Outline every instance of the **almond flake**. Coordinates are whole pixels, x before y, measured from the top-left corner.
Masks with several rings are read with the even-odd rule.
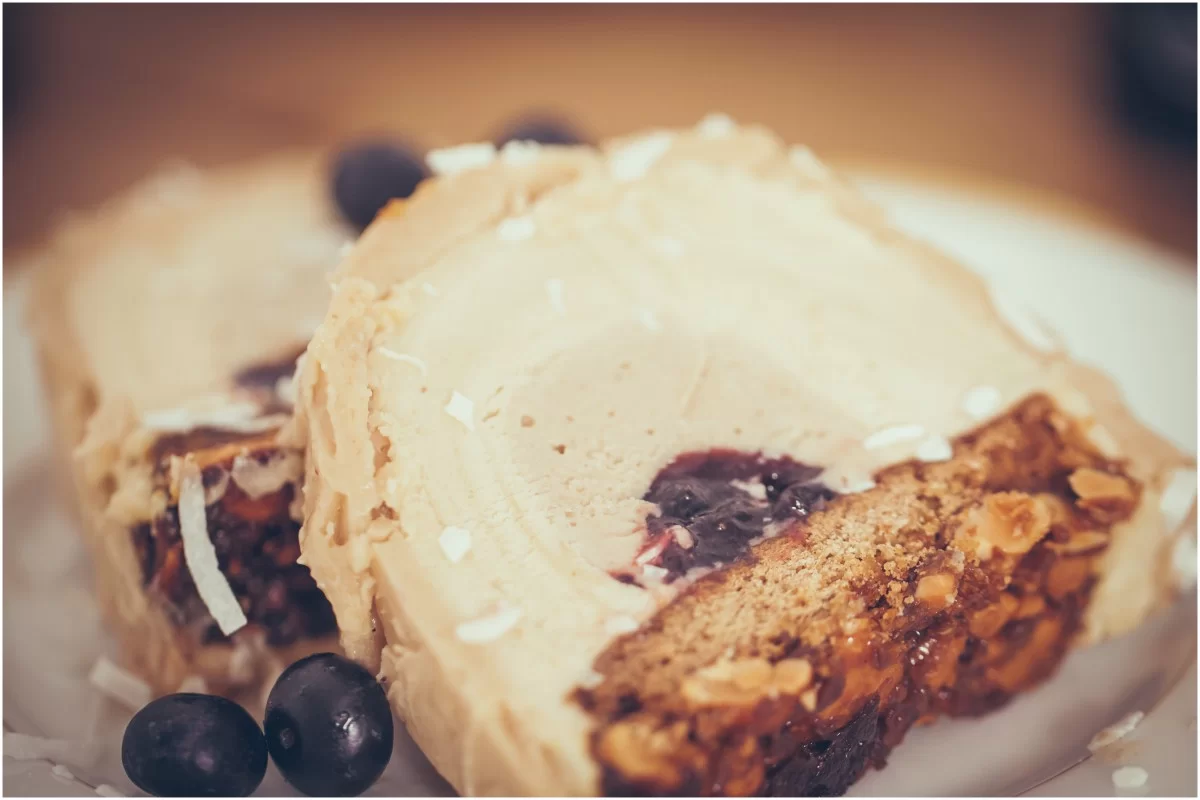
[[[890,427],[876,432],[867,437],[862,444],[864,449],[870,450],[883,448],[920,438],[925,435],[925,429],[921,426],[916,424]]]
[[[89,683],[109,697],[136,711],[148,704],[152,698],[152,691],[150,686],[140,678],[115,664],[102,655],[94,664],[88,676]]]
[[[421,372],[422,376],[428,376],[428,369],[426,363],[422,360],[414,356],[404,353],[398,352],[384,346],[380,346],[373,349],[377,352],[387,358],[400,362],[409,364],[415,367]]]
[[[916,450],[916,456],[918,460],[928,463],[944,462],[950,460],[953,456],[953,449],[951,443],[943,436],[932,436],[921,443]]]
[[[489,142],[464,144],[454,147],[430,151],[426,156],[426,161],[434,175],[447,176],[484,167],[491,163],[496,155],[495,145]]]
[[[475,431],[473,416],[474,412],[474,402],[457,391],[453,391],[450,400],[444,408],[445,412],[465,426],[469,431]]]
[[[970,389],[963,397],[962,408],[968,416],[977,420],[989,417],[999,410],[1002,399],[1002,395],[996,387],[984,385]]]
[[[661,131],[645,136],[623,145],[609,155],[608,162],[611,173],[614,179],[620,182],[630,182],[644,177],[652,166],[666,154],[673,144],[674,136],[673,132]]]
[[[219,567],[216,552],[208,533],[203,483],[199,469],[191,459],[183,460],[180,470],[178,507],[179,524],[184,552],[184,561],[192,577],[198,594],[222,632],[227,636],[245,626],[247,619],[232,589]]]
[[[207,427],[236,432],[255,433],[277,427],[287,421],[287,416],[278,414],[259,416],[261,409],[257,404],[248,402],[227,403],[215,408],[195,409],[178,408],[161,410],[146,413],[141,416],[141,426],[155,432],[178,433],[187,432],[200,427]]]
[[[530,239],[536,231],[536,224],[529,216],[508,218],[501,222],[497,228],[498,237],[505,241],[515,242]]]
[[[447,559],[454,563],[459,563],[471,549],[472,541],[470,532],[464,528],[453,526],[447,526],[439,537],[439,544]]]
[[[546,289],[548,298],[551,306],[554,311],[559,314],[565,314],[566,310],[564,300],[564,282],[560,279],[551,279],[546,282]]]
[[[456,635],[459,640],[468,643],[475,644],[491,642],[501,637],[516,625],[522,615],[521,609],[516,607],[508,607],[500,610],[495,613],[460,624],[456,628]]]

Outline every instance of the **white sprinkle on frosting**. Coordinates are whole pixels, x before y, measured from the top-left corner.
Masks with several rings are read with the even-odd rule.
[[[862,446],[868,450],[879,449],[921,438],[926,434],[922,426],[913,424],[890,427],[873,433],[863,440]]]
[[[1097,733],[1088,744],[1088,749],[1093,752],[1100,750],[1109,746],[1124,738],[1134,731],[1138,724],[1143,720],[1145,715],[1142,711],[1134,711]]]
[[[497,232],[499,238],[505,241],[516,242],[530,239],[536,231],[536,225],[530,217],[525,216],[507,218],[498,225]]]
[[[199,469],[192,460],[184,460],[180,471],[178,509],[180,531],[184,547],[184,561],[193,579],[198,594],[223,633],[228,636],[246,625],[247,619],[228,582],[220,570],[214,546],[208,534],[203,483]]]
[[[119,702],[132,710],[139,710],[151,701],[152,695],[151,687],[140,678],[115,664],[102,655],[94,663],[88,677],[90,683],[108,697]]]
[[[830,173],[828,167],[816,157],[814,153],[806,146],[797,144],[789,149],[789,160],[795,168],[807,177],[821,179],[828,177]]]
[[[474,412],[474,402],[455,390],[445,408],[445,412],[465,426],[469,430],[474,431],[475,427],[473,418]]]
[[[679,258],[683,256],[685,251],[684,244],[679,239],[668,236],[657,236],[652,241],[653,248],[664,256],[671,258]]]
[[[469,530],[454,526],[447,526],[439,536],[439,544],[446,558],[453,563],[459,563],[472,548],[472,539]]]
[[[423,376],[428,376],[428,369],[426,363],[422,360],[412,355],[398,352],[384,346],[379,346],[374,349],[381,355],[392,360],[412,365],[420,371]]]
[[[712,139],[727,138],[735,132],[737,126],[733,119],[724,113],[715,112],[707,115],[696,125],[696,132],[703,138]]]
[[[248,402],[232,402],[213,407],[192,409],[186,408],[165,409],[146,413],[141,416],[141,425],[151,431],[177,433],[189,431],[199,427],[206,427],[237,432],[250,433],[260,432],[280,425],[288,419],[285,415],[276,415],[259,416],[260,408],[257,404]]]
[[[477,644],[491,642],[501,637],[515,626],[521,618],[522,614],[521,609],[516,607],[505,607],[492,614],[459,624],[456,628],[456,635],[458,639],[466,643]]]
[[[525,166],[536,162],[541,154],[542,147],[538,142],[529,140],[511,140],[505,144],[501,150],[501,159],[507,164],[514,166]]]
[[[1187,518],[1195,504],[1197,493],[1197,471],[1189,468],[1181,468],[1173,471],[1162,493],[1159,504],[1160,511],[1163,516],[1166,534],[1173,534]]]
[[[668,152],[674,142],[674,133],[665,131],[649,134],[626,144],[611,153],[608,159],[609,169],[614,179],[623,182],[638,180],[646,175],[650,168]]]
[[[944,436],[931,436],[923,441],[916,449],[916,458],[922,462],[932,463],[948,461],[953,457],[953,449],[951,444]]]
[[[661,330],[662,325],[654,311],[647,309],[641,309],[638,315],[640,323],[648,330],[655,332]]]
[[[972,388],[963,397],[961,406],[964,412],[973,419],[980,420],[991,416],[999,410],[1002,399],[999,389],[992,386],[984,385]]]
[[[1012,330],[1022,338],[1032,348],[1041,352],[1048,353],[1058,349],[1058,343],[1054,335],[1016,292],[990,284],[993,305],[996,311]]]
[[[493,143],[486,142],[459,145],[455,147],[430,151],[426,157],[426,161],[434,175],[447,176],[485,167],[495,159],[497,151]]]
[[[546,282],[546,291],[551,306],[554,311],[559,314],[566,314],[564,298],[564,282],[560,279],[551,279]]]
[[[609,617],[605,622],[605,629],[608,634],[614,636],[626,634],[636,631],[640,627],[638,622],[634,617],[625,615]]]
[[[1148,773],[1144,768],[1137,766],[1124,766],[1115,770],[1112,775],[1112,782],[1115,788],[1119,790],[1130,790],[1142,788],[1148,781]]]
[[[438,289],[429,282],[422,282],[422,291],[426,294],[430,296],[438,296],[440,293]]]

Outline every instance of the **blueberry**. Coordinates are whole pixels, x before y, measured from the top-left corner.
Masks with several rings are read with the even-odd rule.
[[[333,164],[333,194],[339,210],[349,222],[361,229],[366,227],[390,199],[410,197],[428,173],[421,158],[405,148],[392,143],[374,141],[361,143],[343,150]]]
[[[352,796],[360,794],[375,782],[388,764],[393,748],[393,719],[384,690],[369,672],[357,664],[333,653],[311,655],[291,665],[281,674],[269,695],[264,726],[268,749],[279,770],[292,786],[309,796]]]
[[[574,145],[584,143],[584,139],[572,125],[558,116],[541,114],[528,114],[510,122],[496,138],[497,146],[503,146],[506,142],[515,140],[536,142],[547,145]]]
[[[143,707],[127,724],[122,743],[122,764],[130,780],[145,792],[157,796],[248,796],[257,788],[264,776],[267,764],[267,748],[258,724],[241,706],[223,698],[209,695],[184,693],[164,696]]]

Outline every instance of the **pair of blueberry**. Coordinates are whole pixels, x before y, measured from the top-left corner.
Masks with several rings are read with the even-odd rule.
[[[366,141],[342,150],[334,162],[332,180],[334,198],[340,212],[353,225],[360,229],[365,228],[389,200],[410,197],[427,174],[423,159],[409,148],[392,142],[380,141]],[[535,141],[544,144],[564,145],[577,144],[582,140],[569,125],[553,117],[529,117],[510,125],[496,139],[498,146],[513,140]]]
[[[326,652],[297,661],[281,674],[269,695],[263,729],[240,705],[220,697],[202,694],[176,694],[159,698],[139,711],[127,725],[122,744],[122,762],[127,775],[141,789],[155,796],[248,796],[259,786],[265,774],[268,753],[287,781],[298,790],[310,796],[356,796],[374,784],[389,762],[393,746],[393,720],[384,689],[364,668],[340,656]]]

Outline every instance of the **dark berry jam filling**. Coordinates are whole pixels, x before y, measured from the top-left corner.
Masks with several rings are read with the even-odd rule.
[[[821,508],[836,493],[817,480],[823,468],[804,464],[787,457],[766,459],[762,454],[716,449],[681,455],[659,473],[643,499],[658,505],[661,514],[647,517],[648,539],[636,561],[639,566],[648,564],[667,570],[664,581],[670,583],[696,567],[719,567],[747,555],[754,541],[781,531],[786,524]],[[630,575],[623,574],[617,577],[629,581]]]

